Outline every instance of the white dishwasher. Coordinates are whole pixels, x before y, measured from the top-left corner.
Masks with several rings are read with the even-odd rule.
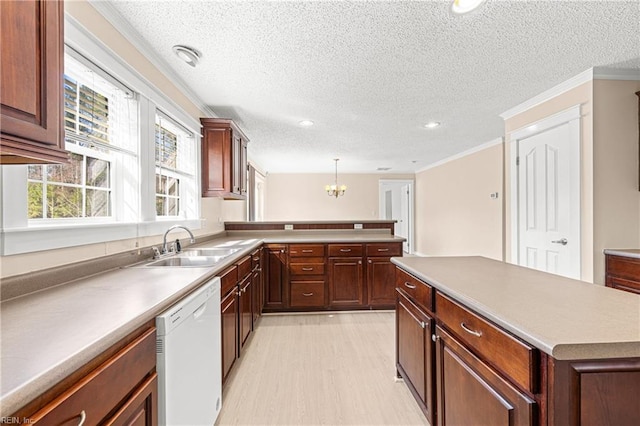
[[[221,342],[220,279],[216,277],[156,318],[157,336],[157,369],[159,381],[158,397],[158,424],[167,426],[182,425],[196,426],[201,425],[213,426],[221,407]]]

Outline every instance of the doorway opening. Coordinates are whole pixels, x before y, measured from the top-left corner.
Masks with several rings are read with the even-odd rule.
[[[394,227],[395,235],[407,239],[403,244],[403,250],[405,254],[409,254],[413,253],[414,216],[414,180],[386,179],[380,179],[379,184],[379,218],[383,220],[395,220],[396,222]]]

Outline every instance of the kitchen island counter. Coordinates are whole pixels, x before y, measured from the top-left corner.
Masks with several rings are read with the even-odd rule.
[[[556,359],[561,360],[599,359],[640,357],[640,296],[515,265],[480,257],[406,257],[392,259],[393,263],[420,279],[430,284],[437,290],[451,297]]]

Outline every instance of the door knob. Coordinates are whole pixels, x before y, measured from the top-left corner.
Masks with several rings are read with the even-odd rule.
[[[566,238],[563,238],[559,240],[555,240],[551,241],[551,243],[565,245],[567,245],[568,241]]]

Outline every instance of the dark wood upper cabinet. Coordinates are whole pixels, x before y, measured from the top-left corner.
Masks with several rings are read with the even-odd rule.
[[[0,164],[20,164],[59,163],[68,161],[68,155],[64,148],[63,125],[63,83],[64,63],[63,2],[55,0],[42,1],[0,1],[0,25],[2,32],[0,39],[0,85],[2,92],[0,109],[2,125],[1,129]]]
[[[249,141],[246,136],[232,120],[216,118],[201,118],[202,130],[202,197],[222,197],[226,199],[246,199],[247,191],[247,145]]]

